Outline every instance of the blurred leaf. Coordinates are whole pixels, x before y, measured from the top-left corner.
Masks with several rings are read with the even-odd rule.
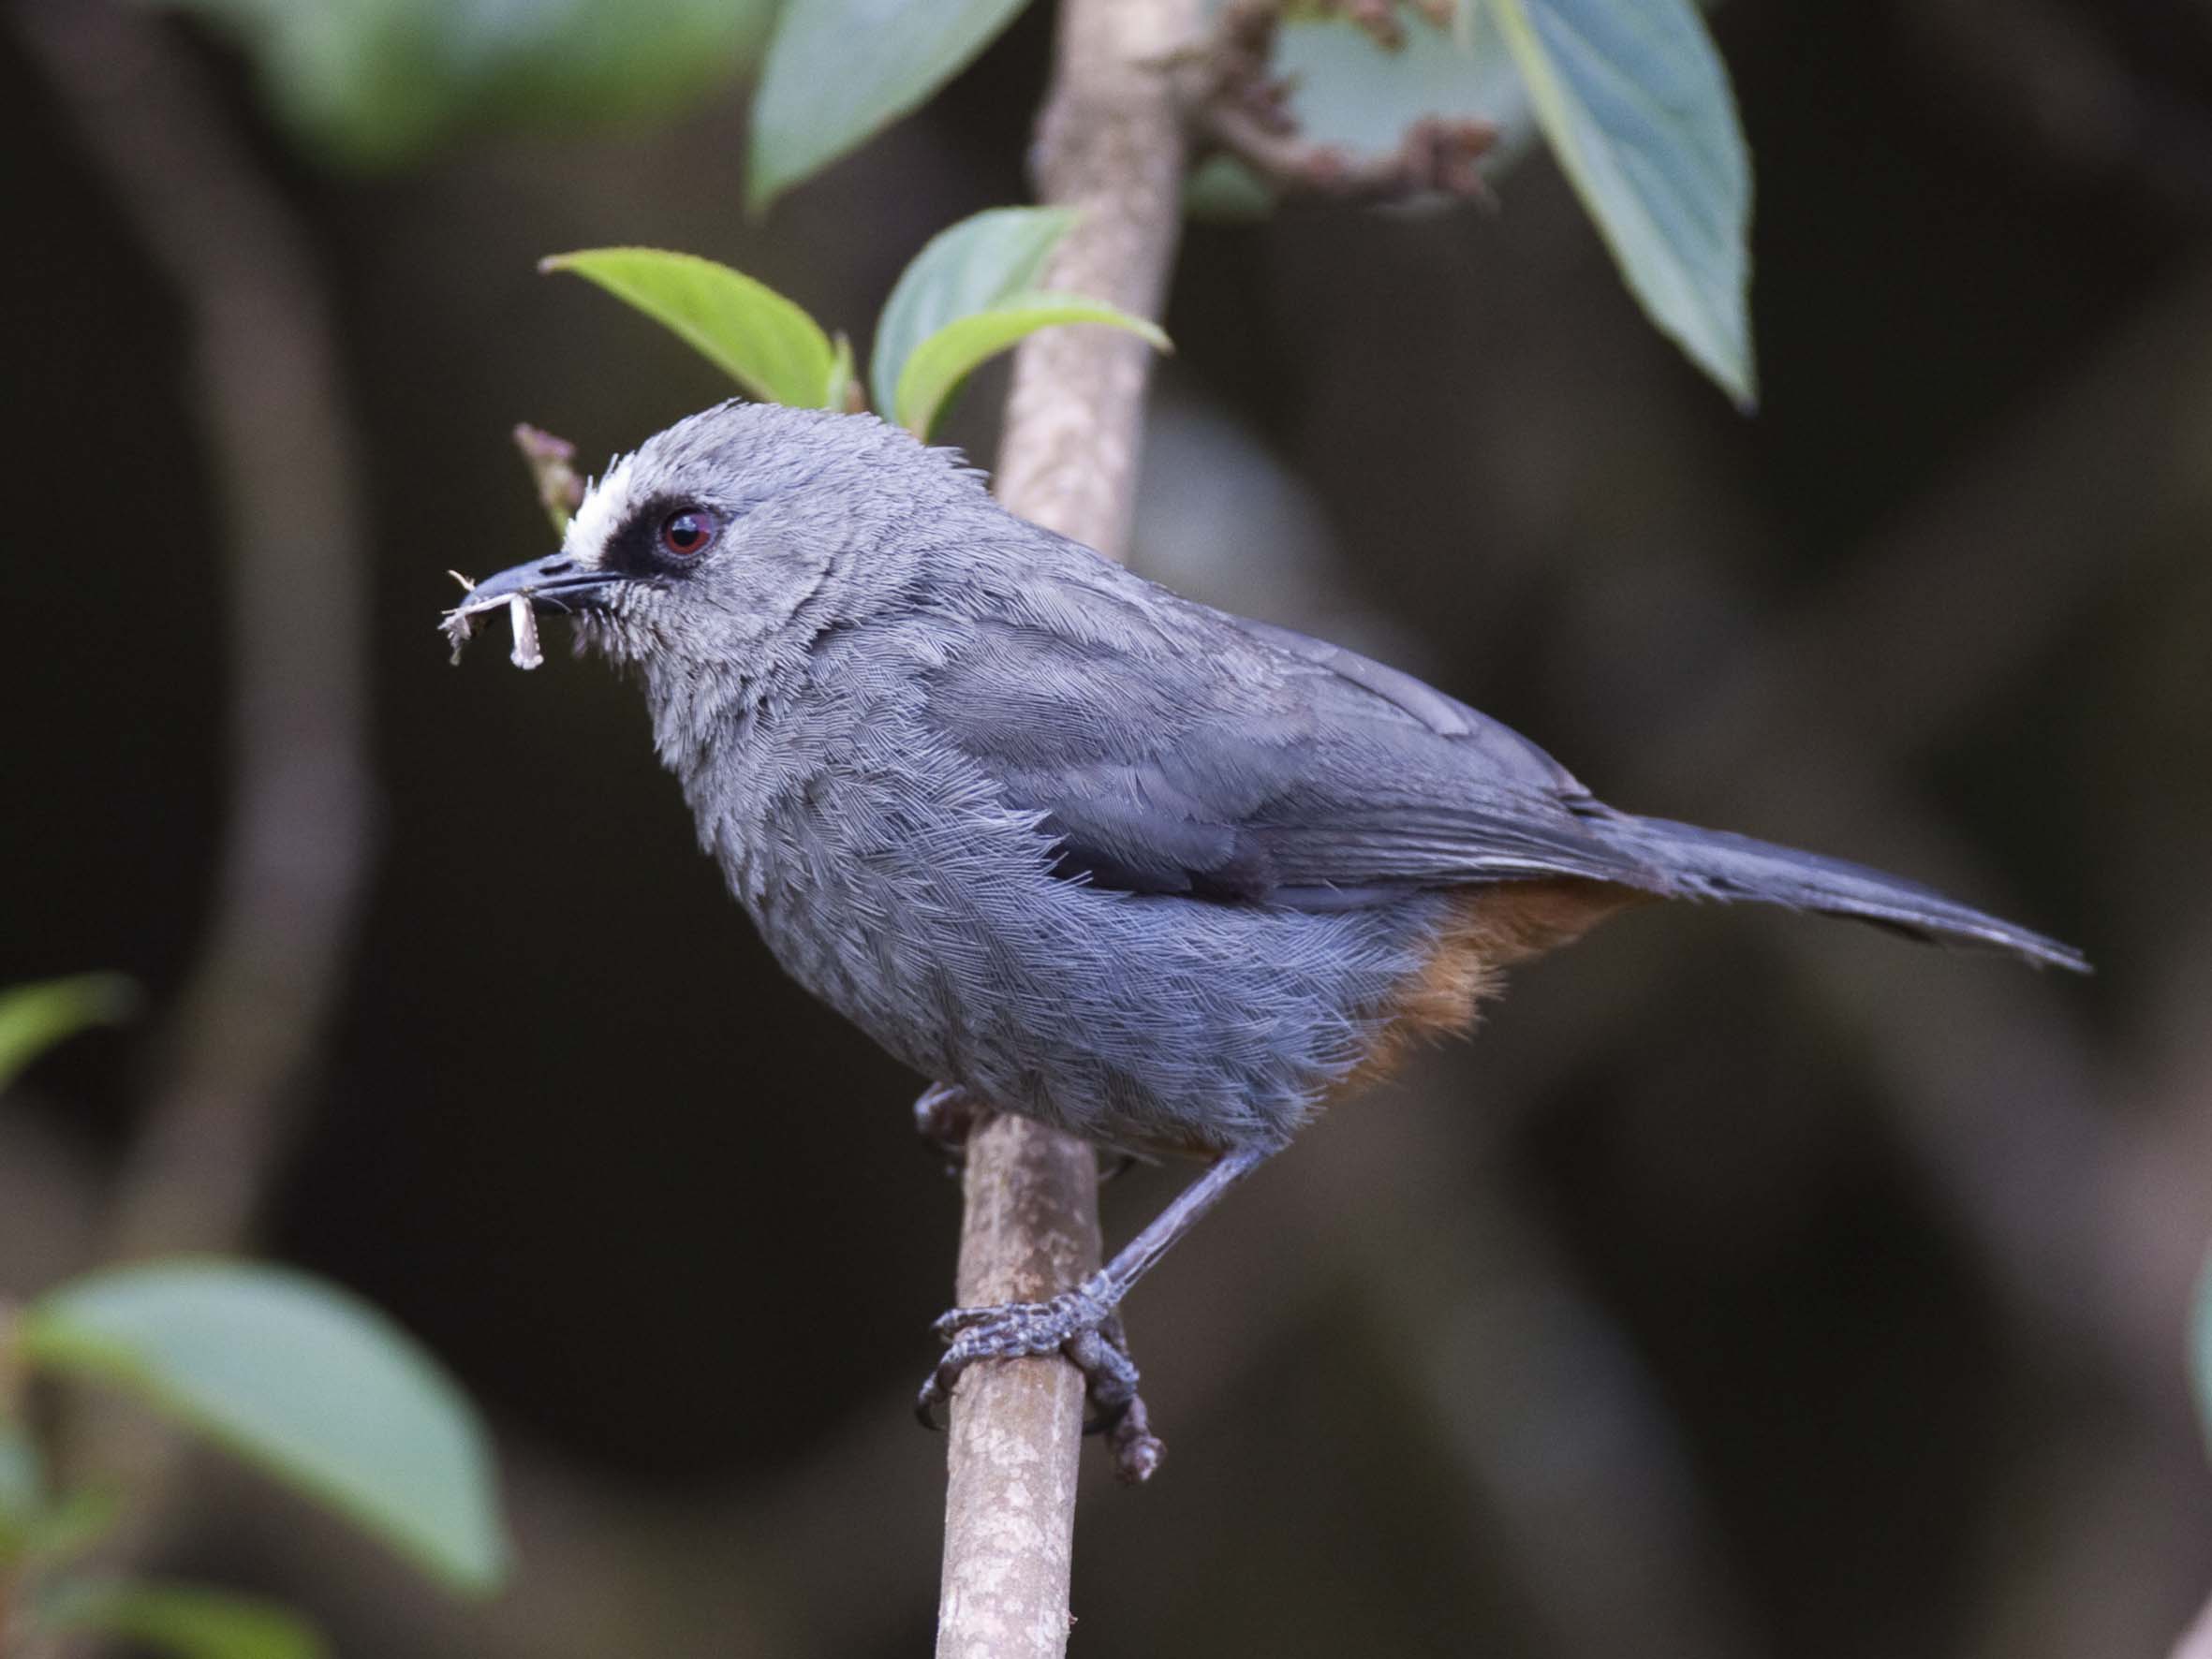
[[[136,1012],[140,997],[133,982],[119,974],[93,973],[25,985],[0,991],[0,1090],[5,1090],[29,1063],[47,1049],[89,1025],[119,1023]]]
[[[1278,31],[1275,67],[1291,86],[1290,109],[1305,139],[1364,157],[1397,148],[1408,127],[1423,118],[1482,119],[1496,125],[1500,137],[1480,162],[1485,176],[1497,177],[1525,152],[1535,133],[1533,111],[1512,56],[1491,16],[1472,0],[1466,0],[1454,29],[1440,29],[1415,13],[1404,13],[1405,46],[1386,52],[1364,31],[1335,15],[1292,14]],[[1186,205],[1195,216],[1222,219],[1263,217],[1273,207],[1276,191],[1231,157],[1217,154],[1202,165],[1186,188]]]
[[[1027,0],[788,0],[769,44],[753,109],[747,191],[751,210],[761,212],[778,196],[922,104],[985,48],[1023,8]]]
[[[348,1293],[298,1272],[213,1259],[163,1262],[108,1270],[68,1283],[28,1305],[20,1318],[22,1351],[31,1364],[113,1383],[353,1520],[455,1588],[484,1592],[498,1582],[507,1564],[486,1436],[472,1407],[435,1360],[381,1314]]]
[[[535,490],[557,538],[563,536],[582,498],[585,482],[574,467],[575,447],[570,443],[527,422],[515,425],[511,436],[531,473]]]
[[[870,387],[877,412],[892,418],[900,374],[921,343],[950,322],[1036,287],[1050,254],[1076,221],[1074,210],[1063,208],[1010,207],[982,211],[936,234],[903,270],[878,318],[870,363]]]
[[[541,272],[570,271],[593,282],[664,325],[731,375],[755,398],[804,408],[819,407],[836,360],[833,343],[806,311],[773,289],[725,266],[696,256],[650,248],[624,247],[582,251],[541,259]]]
[[[1747,409],[1756,397],[1748,317],[1750,170],[1726,70],[1692,0],[1488,0],[1521,70],[1546,137],[1615,256],[1628,284],[1656,325]]]
[[[1016,295],[984,311],[963,317],[932,333],[910,356],[899,376],[894,404],[896,422],[925,440],[948,400],[975,367],[1042,328],[1067,324],[1101,324],[1138,334],[1158,350],[1171,349],[1169,339],[1158,326],[1112,306],[1076,295],[1037,292]]]
[[[1364,32],[1335,16],[1282,28],[1276,66],[1293,81],[1291,107],[1306,138],[1364,154],[1395,149],[1408,125],[1425,117],[1483,119],[1499,127],[1499,140],[1483,161],[1487,170],[1525,147],[1534,132],[1533,111],[1511,52],[1489,14],[1471,2],[1462,7],[1463,26],[1456,31],[1438,29],[1417,14],[1404,14],[1406,44],[1397,51],[1383,51]]]
[[[332,160],[371,168],[404,163],[454,135],[515,127],[570,134],[580,122],[658,119],[678,115],[756,63],[773,20],[773,0],[156,0],[205,20],[235,39],[251,55],[265,95],[288,125]]]
[[[35,1620],[39,1630],[59,1634],[85,1633],[125,1637],[189,1659],[320,1659],[330,1651],[317,1630],[295,1614],[273,1603],[185,1584],[111,1578],[87,1579],[57,1584],[38,1598]]]
[[[849,338],[841,330],[833,337],[834,357],[821,406],[832,411],[843,412],[848,410],[854,386],[855,358]]]
[[[0,1563],[22,1550],[40,1518],[44,1504],[44,1469],[38,1448],[21,1419],[0,1418]]]
[[[122,1512],[121,1499],[111,1490],[85,1488],[69,1492],[39,1513],[23,1536],[23,1552],[37,1556],[43,1567],[66,1563],[98,1544],[111,1532]]]
[[[867,382],[881,418],[888,421],[898,405],[898,377],[918,345],[955,318],[984,310],[1037,286],[1046,260],[1075,224],[1074,208],[987,208],[932,236],[898,276],[876,323],[876,349],[867,356]]]
[[[1182,193],[1183,212],[1191,219],[1218,222],[1262,221],[1272,213],[1277,202],[1277,192],[1243,162],[1226,153],[1217,152],[1198,163],[1187,175]]]
[[[935,236],[903,272],[880,316],[871,358],[870,381],[877,410],[924,439],[951,395],[974,367],[1040,329],[1065,323],[1099,323],[1134,331],[1163,350],[1168,339],[1154,324],[1083,296],[1042,292],[1034,287],[1051,254],[1076,220],[1071,209],[1002,208],[976,213]]]

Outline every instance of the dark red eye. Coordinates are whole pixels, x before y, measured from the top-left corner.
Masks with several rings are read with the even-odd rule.
[[[702,509],[687,508],[674,513],[665,520],[660,530],[660,543],[664,550],[673,555],[684,558],[695,557],[711,543],[718,528],[717,521],[713,514]]]

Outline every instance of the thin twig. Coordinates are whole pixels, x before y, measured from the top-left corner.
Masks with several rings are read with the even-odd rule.
[[[1158,315],[1175,247],[1185,158],[1185,115],[1169,64],[1199,34],[1199,0],[1065,0],[1058,21],[1054,79],[1040,122],[1038,161],[1041,198],[1080,210],[1048,272],[1052,287],[1096,296],[1141,316]],[[1074,1504],[1084,1396],[1083,1379],[1062,1359],[1054,1358],[977,1365],[961,1380],[951,1410],[945,1547],[936,1652],[941,1656],[1059,1655],[1067,1645]],[[998,474],[998,494],[1010,510],[1118,557],[1128,535],[1149,360],[1144,344],[1114,330],[1069,328],[1033,335],[1016,356]],[[962,1305],[1041,1298],[1075,1284],[1099,1263],[1095,1158],[1087,1145],[1011,1116],[981,1125],[969,1142],[958,1297]]]

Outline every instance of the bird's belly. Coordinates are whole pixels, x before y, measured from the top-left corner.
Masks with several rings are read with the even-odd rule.
[[[1394,991],[1421,972],[1446,901],[1416,894],[1394,905],[1327,915],[1097,889],[1052,876],[1036,831],[1014,819],[981,833],[972,816],[944,834],[920,824],[901,847],[845,845],[825,859],[820,830],[780,838],[812,855],[770,874],[750,904],[764,938],[786,970],[898,1057],[935,1080],[962,1083],[988,1101],[1102,1142],[1199,1152],[1284,1140],[1334,1086],[1362,1066],[1393,1015]]]

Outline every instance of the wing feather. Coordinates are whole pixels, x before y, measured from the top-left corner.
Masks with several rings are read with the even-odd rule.
[[[1076,576],[1046,575],[1026,585],[1019,602],[968,617],[967,647],[929,676],[922,692],[932,722],[1057,841],[1060,874],[1128,891],[1325,908],[1381,901],[1412,888],[1570,874],[1663,889],[1664,877],[1603,832],[1610,815],[1551,757],[1520,735],[1405,674],[1335,646],[1198,606],[1084,555],[1092,567]]]

